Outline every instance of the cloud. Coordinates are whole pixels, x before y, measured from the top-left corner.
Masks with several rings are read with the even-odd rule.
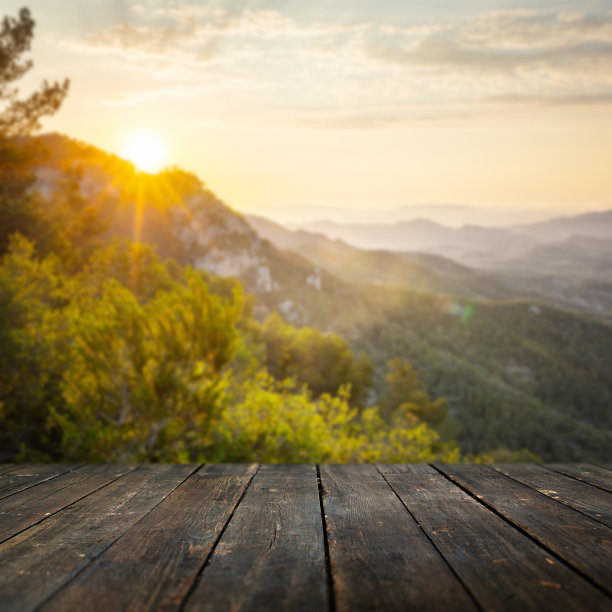
[[[103,53],[119,54],[128,61],[133,60],[141,61],[147,58],[154,60],[202,62],[211,59],[213,55],[214,38],[203,29],[196,14],[184,12],[168,17],[154,12],[153,17],[155,21],[151,24],[149,15],[137,4],[134,8],[137,19],[135,23],[124,21],[104,29],[90,33],[78,41],[69,41],[69,45],[75,46],[82,50],[87,50]]]
[[[187,5],[178,7],[158,8],[146,14],[141,5],[134,5],[134,23],[124,21],[102,30],[90,33],[80,40],[70,42],[83,49],[121,53],[128,59],[145,55],[169,58],[189,59],[196,62],[205,62],[216,56],[216,48],[224,44],[233,51],[256,50],[274,40],[298,38],[312,31],[298,28],[290,19],[277,12],[266,10],[228,11],[212,7]]]
[[[612,92],[604,92],[600,93],[588,93],[558,94],[553,96],[535,95],[508,95],[496,96],[488,98],[483,101],[488,102],[507,104],[530,104],[550,106],[608,106],[612,105]]]
[[[154,81],[141,90],[117,91],[108,104],[138,104],[160,98],[190,99],[216,92],[226,113],[244,114],[332,129],[378,128],[410,122],[458,121],[482,115],[484,105],[499,113],[501,103],[514,104],[583,106],[608,104],[612,95],[612,12],[508,11],[475,15],[461,22],[417,23],[329,20],[325,22],[303,22],[288,11],[291,4],[278,3],[277,11],[262,7],[263,3],[238,0],[234,2],[165,6],[147,10],[136,4],[129,18],[70,43],[80,50],[119,56],[124,67],[150,76]]]
[[[84,42],[92,47],[109,48],[115,48],[125,50],[135,49],[141,51],[163,54],[183,43],[192,41],[196,34],[196,25],[194,21],[187,24],[179,24],[169,27],[155,27],[137,26],[126,23],[121,23],[106,30],[89,35]]]
[[[368,50],[373,58],[412,67],[436,67],[480,73],[504,73],[532,67],[541,67],[564,72],[586,68],[594,72],[612,69],[612,42],[586,42],[570,45],[546,48],[519,48],[507,49],[467,46],[457,41],[443,37],[432,37],[418,43],[415,47],[406,50],[399,46],[373,42],[368,43]]]
[[[608,70],[612,67],[612,15],[568,15],[531,12],[516,14],[496,14],[478,18],[464,23],[437,29],[423,36],[415,35],[415,30],[395,31],[388,34],[380,30],[373,32],[366,42],[366,51],[373,59],[407,67],[419,67],[458,70],[477,74],[506,73],[528,68],[544,68],[565,72],[587,68],[590,72]]]
[[[542,47],[563,45],[578,41],[612,41],[612,15],[608,13],[598,13],[594,14],[526,10],[521,11],[491,13],[478,17],[462,24],[456,30],[457,34],[468,43],[500,47]]]
[[[382,108],[374,111],[359,113],[326,112],[307,115],[292,116],[287,122],[295,126],[331,130],[365,130],[395,127],[399,125],[442,125],[446,126],[467,120],[474,119],[481,116],[479,113],[446,109],[392,109]]]

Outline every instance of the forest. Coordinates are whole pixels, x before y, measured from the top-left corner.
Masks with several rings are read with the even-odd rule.
[[[256,461],[279,462],[326,461],[458,461],[458,446],[442,439],[434,427],[447,418],[443,400],[431,401],[407,362],[389,362],[386,392],[375,407],[364,402],[371,388],[371,364],[365,355],[355,357],[342,337],[313,329],[292,327],[273,314],[261,324],[253,319],[239,284],[161,260],[149,246],[117,240],[94,248],[91,221],[81,226],[79,220],[89,217],[86,202],[67,199],[53,202],[28,201],[31,221],[26,228],[45,227],[40,238],[12,233],[0,267],[0,295],[1,443],[4,459],[115,461]],[[49,216],[75,219],[51,231]]]

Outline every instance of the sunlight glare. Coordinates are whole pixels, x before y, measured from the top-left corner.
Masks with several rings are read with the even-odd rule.
[[[164,145],[160,139],[156,134],[149,132],[139,132],[128,135],[121,146],[119,156],[131,162],[140,170],[151,173],[156,173],[166,165],[166,153]]]

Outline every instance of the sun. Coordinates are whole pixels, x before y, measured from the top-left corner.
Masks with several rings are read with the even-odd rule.
[[[127,135],[123,142],[119,153],[121,157],[130,161],[140,170],[150,173],[156,173],[162,169],[167,163],[166,149],[162,141],[159,136],[152,132],[137,132]]]

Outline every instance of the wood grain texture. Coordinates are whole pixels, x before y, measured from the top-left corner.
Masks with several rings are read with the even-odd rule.
[[[612,610],[612,529],[604,524],[607,470],[588,465],[498,466],[350,465],[322,466],[320,487],[315,465],[263,465],[236,465],[185,466],[175,465],[119,466],[52,466],[11,466],[3,473],[6,496],[0,500],[0,533],[9,538],[0,544],[0,611],[42,610],[46,612],[137,610],[356,610]]]
[[[604,468],[597,466],[585,464],[547,464],[546,467],[557,472],[564,474],[602,489],[612,492],[612,472]]]
[[[23,490],[0,500],[0,543],[40,521],[41,521],[135,468],[132,467],[103,465],[92,465],[59,476]]]
[[[87,565],[161,501],[193,471],[193,466],[150,465],[137,468],[105,487],[57,513],[41,523],[19,534],[0,545],[0,557],[2,564],[0,575],[0,610],[15,612],[34,609],[39,606]]]
[[[85,609],[89,611],[126,610],[178,610],[185,598],[219,535],[255,470],[256,465],[211,465],[202,468],[187,479],[146,516],[128,531],[41,608],[46,612]]]
[[[67,464],[25,464],[10,470],[6,473],[0,475],[0,499],[4,498],[8,496],[56,477],[62,474],[70,472],[80,466]]]
[[[336,606],[338,611],[385,610],[472,610],[477,608],[470,596],[378,471],[374,465],[327,465],[320,468]]]
[[[326,576],[324,542],[316,469],[315,465],[265,465],[260,468],[213,553],[185,607],[185,611],[206,610],[262,610],[320,611],[327,609]]]
[[[430,467],[422,465],[380,465],[380,470],[422,528],[483,609],[503,611],[524,610],[609,610],[610,599],[593,586],[502,519]]]
[[[468,490],[480,500],[493,508],[512,523],[527,533],[583,574],[591,579],[607,592],[612,594],[612,530],[598,522],[486,466],[470,465],[445,465],[435,465],[441,471]]]
[[[597,488],[564,475],[553,472],[537,465],[516,464],[514,465],[501,465],[491,466],[498,471],[533,488],[539,492],[557,501],[577,510],[612,528],[612,493]]]

